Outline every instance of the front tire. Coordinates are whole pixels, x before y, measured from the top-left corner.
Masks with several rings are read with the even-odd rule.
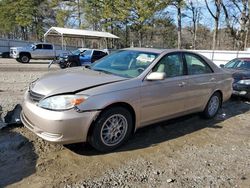
[[[69,62],[68,65],[68,67],[77,67],[79,65],[75,62]]]
[[[66,63],[64,62],[60,62],[59,65],[60,68],[63,69],[67,68]]]
[[[221,94],[217,92],[213,94],[209,100],[206,106],[206,107],[203,112],[203,117],[207,119],[210,119],[216,116],[221,106],[221,100],[222,102]]]
[[[108,152],[113,150],[117,148],[123,144],[128,139],[131,134],[133,126],[133,122],[131,114],[127,109],[120,107],[113,107],[115,108],[110,108],[104,111],[98,118],[94,124],[94,127],[89,141],[92,146],[97,150],[101,152]]]

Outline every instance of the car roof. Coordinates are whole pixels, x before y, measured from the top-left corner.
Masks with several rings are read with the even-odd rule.
[[[79,48],[76,50],[89,50],[91,48]]]
[[[54,45],[51,43],[45,43],[41,42],[41,43],[36,42],[36,43],[33,44],[36,45],[41,44],[50,45]]]
[[[83,48],[81,49],[88,50],[92,50],[99,51],[106,52],[105,49],[97,49],[87,48]]]
[[[245,61],[250,61],[250,58],[246,58],[242,57],[243,58],[235,58],[237,59]]]
[[[192,51],[177,49],[162,49],[158,48],[160,49],[154,48],[140,48],[137,47],[133,48],[126,48],[121,50],[131,50],[145,52],[157,53],[158,54],[164,53],[177,52],[185,52],[197,54],[198,53],[196,53]]]
[[[134,48],[130,48],[120,49],[123,50],[130,50],[134,51],[147,52],[155,53],[159,54],[165,51],[167,49],[163,49],[151,48],[140,48],[136,47]]]

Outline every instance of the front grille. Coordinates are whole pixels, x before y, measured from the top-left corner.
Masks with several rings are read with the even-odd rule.
[[[45,96],[43,95],[42,95],[32,91],[33,90],[29,90],[29,97],[32,101],[37,102],[38,102]]]

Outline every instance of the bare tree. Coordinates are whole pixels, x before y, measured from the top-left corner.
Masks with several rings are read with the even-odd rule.
[[[192,20],[192,31],[191,29],[192,37],[192,49],[196,49],[197,32],[197,26],[199,23],[200,16],[201,12],[200,13],[201,9],[201,8],[197,6],[195,6],[192,0],[191,0],[187,2],[187,8],[190,12],[191,10],[191,15],[190,17],[188,13],[186,16]]]
[[[246,30],[245,38],[244,43],[244,49],[248,48],[247,47],[248,42],[248,38],[250,23],[250,1],[248,0],[248,9],[247,13],[248,11],[247,15]]]
[[[225,16],[225,19],[227,27],[228,31],[229,29],[230,34],[233,38],[234,39],[234,43],[233,46],[235,46],[235,42],[238,40],[237,31],[234,27],[234,25],[236,25],[238,21],[238,19],[234,16],[229,16],[229,13],[226,6],[224,2],[223,1],[222,6]],[[229,9],[232,9],[231,5]]]
[[[239,32],[240,38],[240,44],[239,48],[242,49],[246,48],[247,42],[248,29],[249,23],[249,5],[248,7],[249,1],[247,0],[242,0],[242,8],[241,10],[239,6],[239,8],[240,14],[241,12],[240,21],[240,34]],[[236,1],[235,0],[232,2],[236,5],[238,5]]]
[[[182,19],[182,14],[181,10],[184,4],[185,4],[184,0],[174,0],[172,3],[172,5],[176,7],[177,9],[177,20],[178,24],[177,22],[178,38],[178,43],[177,45],[179,50],[182,46],[182,23],[181,25]]]
[[[182,48],[181,47],[181,37],[182,39],[181,32],[181,11],[180,0],[177,5],[179,5],[177,7],[178,15],[177,13],[178,25],[178,49]]]
[[[78,16],[79,24],[78,22],[78,27],[81,28],[81,13],[80,4],[80,0],[77,0],[77,8]]]
[[[221,4],[222,0],[213,0],[214,4],[216,8],[215,13],[214,14],[208,4],[207,0],[205,0],[206,6],[209,12],[213,18],[215,22],[214,31],[213,38],[213,42],[212,49],[215,50],[217,46],[218,36],[219,22],[221,10]]]
[[[222,1],[222,7],[225,15],[225,19],[227,26],[227,27],[230,31],[231,36],[235,39],[237,46],[239,50],[242,50],[247,47],[248,36],[249,28],[249,19],[250,21],[249,9],[250,1],[248,0],[243,0],[239,1],[237,0],[233,0],[226,4]],[[239,25],[240,26],[239,28],[235,27],[235,26]],[[236,9],[236,11],[232,11],[232,10]]]

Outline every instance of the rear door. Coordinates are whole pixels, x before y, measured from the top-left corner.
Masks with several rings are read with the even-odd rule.
[[[32,52],[32,58],[41,59],[50,59],[54,58],[54,54],[53,45],[47,44],[37,44],[35,49]]]
[[[202,109],[207,102],[210,96],[212,91],[214,90],[217,80],[216,76],[212,69],[206,62],[206,61],[196,54],[185,52],[184,54],[183,52],[184,60],[187,66],[189,87],[188,91],[186,93],[186,97],[189,99],[186,101],[185,108],[188,110],[202,110]]]
[[[145,79],[142,84],[141,91],[141,118],[142,126],[148,124],[158,121],[163,120],[169,117],[174,117],[179,115],[186,111],[185,106],[187,99],[186,92],[188,84],[187,79],[186,71],[181,53],[173,53],[165,55],[152,70],[154,72],[166,72],[167,78],[163,80],[155,81],[148,81]]]
[[[55,57],[55,53],[53,47],[53,45],[49,44],[43,44],[43,52],[42,52],[44,60],[45,59],[53,59]]]

